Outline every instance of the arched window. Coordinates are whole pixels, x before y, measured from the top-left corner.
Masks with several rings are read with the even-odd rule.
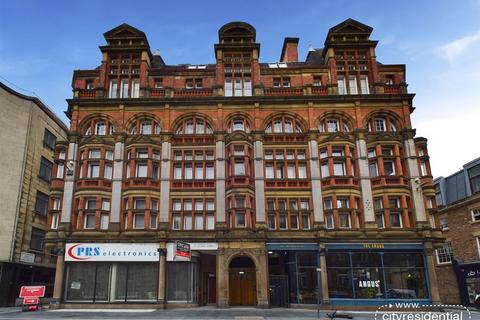
[[[160,126],[157,121],[154,120],[150,118],[140,118],[142,119],[138,119],[132,123],[130,130],[130,134],[134,135],[138,134],[145,135],[160,134]]]
[[[396,132],[397,130],[397,122],[393,117],[384,115],[378,115],[370,118],[368,121],[367,127],[369,132]]]
[[[110,121],[102,119],[94,119],[90,121],[89,121],[84,130],[84,135],[97,135],[102,136],[107,135],[111,135],[115,132],[113,124]]]
[[[179,123],[175,132],[177,134],[212,134],[213,132],[212,128],[204,118],[197,116],[192,116],[192,117],[185,119]]]
[[[303,129],[298,121],[292,117],[286,116],[281,116],[274,118],[266,125],[265,129],[265,133],[302,133]]]
[[[344,118],[331,116],[332,117],[326,117],[319,121],[319,131],[323,133],[324,132],[330,132],[328,133],[337,132],[350,132],[350,126],[348,121]]]
[[[250,128],[248,122],[244,117],[240,116],[236,116],[229,121],[228,129],[230,133],[233,132],[237,131],[250,132]]]

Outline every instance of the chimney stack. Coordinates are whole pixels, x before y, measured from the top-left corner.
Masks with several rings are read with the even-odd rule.
[[[298,62],[298,46],[299,38],[295,38],[287,37],[284,40],[282,51],[281,55],[280,62]]]

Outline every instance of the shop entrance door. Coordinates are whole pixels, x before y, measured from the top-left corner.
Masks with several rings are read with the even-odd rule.
[[[288,279],[287,275],[270,275],[269,278],[270,305],[273,307],[288,307]]]
[[[206,293],[205,304],[215,304],[216,302],[216,275],[213,273],[205,273],[204,276],[204,285],[206,289]]]
[[[232,306],[252,306],[256,305],[256,277],[255,266],[252,260],[246,257],[239,257],[232,260],[229,267],[229,304]]]

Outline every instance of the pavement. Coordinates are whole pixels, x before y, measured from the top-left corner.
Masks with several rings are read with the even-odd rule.
[[[213,307],[201,307],[199,308],[156,310],[148,309],[141,309],[123,310],[119,309],[109,310],[94,310],[90,309],[78,310],[67,309],[34,311],[30,312],[22,312],[20,308],[0,308],[0,320],[7,320],[30,319],[34,320],[55,319],[61,319],[88,320],[92,319],[133,320],[167,319],[172,320],[238,320],[303,319],[308,320],[317,319],[317,310],[292,309],[276,308],[271,309],[239,308],[220,309]],[[343,311],[353,316],[353,320],[401,320],[401,318],[385,318],[381,315],[371,311]],[[470,315],[464,314],[461,320],[480,320],[480,311],[471,311]],[[329,320],[325,311],[320,312],[320,320]],[[336,318],[336,320],[342,320],[345,318]],[[433,316],[428,319],[423,320],[432,320]],[[451,312],[459,312],[452,309]],[[451,318],[444,318],[445,319],[456,320]]]

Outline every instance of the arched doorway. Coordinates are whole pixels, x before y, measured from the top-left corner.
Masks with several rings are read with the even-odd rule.
[[[254,262],[249,257],[242,256],[232,259],[229,265],[229,306],[255,306],[257,301],[256,292],[256,271]]]

